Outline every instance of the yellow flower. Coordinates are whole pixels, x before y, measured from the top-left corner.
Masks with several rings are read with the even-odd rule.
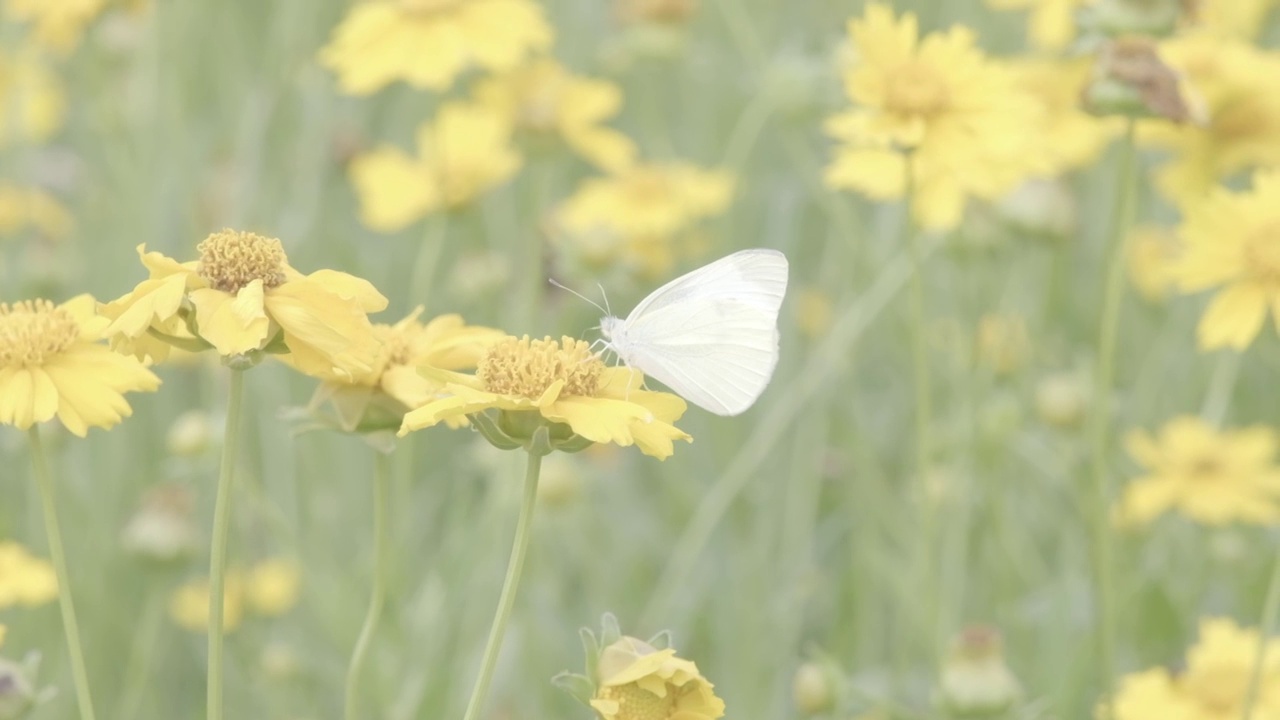
[[[1082,7],[1091,4],[1091,0],[987,0],[987,6],[997,10],[1029,10],[1028,34],[1034,46],[1040,49],[1056,51],[1066,48],[1075,38],[1077,30],[1076,15]]]
[[[297,603],[300,592],[301,580],[300,570],[296,563],[286,559],[276,558],[258,563],[249,570],[243,586],[246,604],[255,614],[271,617],[283,615],[293,608]]]
[[[206,632],[211,610],[210,603],[210,584],[206,578],[185,583],[176,589],[170,597],[169,612],[171,619],[179,626],[192,632]],[[228,570],[225,581],[223,608],[223,632],[228,633],[234,631],[240,624],[244,616],[244,598],[243,577],[241,573],[235,570]]]
[[[444,384],[420,374],[419,368],[428,367],[449,371],[473,369],[488,347],[507,336],[502,331],[480,326],[468,326],[460,315],[452,314],[439,316],[424,324],[418,319],[424,308],[419,307],[395,325],[375,324],[372,330],[381,344],[378,358],[368,371],[347,377],[334,373],[321,376],[324,381],[313,400],[312,407],[328,401],[337,410],[340,429],[347,431],[399,428],[405,412],[424,405],[436,398]]]
[[[79,44],[85,29],[106,7],[108,0],[7,0],[4,8],[6,16],[13,21],[32,23],[35,41],[62,53],[69,53]]]
[[[988,313],[981,317],[978,324],[976,336],[976,348],[978,361],[997,375],[1008,375],[1017,371],[1027,362],[1030,354],[1030,341],[1025,319],[1019,315],[998,314]]]
[[[448,103],[441,108],[434,122],[422,125],[417,132],[418,156],[413,158],[393,146],[381,146],[352,160],[349,173],[361,205],[361,220],[370,228],[383,232],[395,232],[436,210],[457,208],[509,180],[520,168],[522,159],[512,144],[512,128],[508,119],[486,107],[468,103]]]
[[[139,246],[138,253],[151,275],[132,291],[103,307],[102,313],[113,320],[106,331],[121,349],[162,361],[167,355],[167,347],[156,339],[192,337],[213,347],[222,357],[252,356],[263,351],[288,353],[290,365],[309,375],[366,372],[371,368],[379,349],[366,313],[386,308],[387,300],[368,282],[338,271],[322,270],[304,276],[290,266],[279,240],[241,231],[227,230],[212,234],[197,246],[200,260],[182,263]]]
[[[62,239],[71,233],[74,222],[69,212],[50,194],[38,188],[29,188],[0,182],[0,236],[16,235],[30,230],[43,237],[56,240]]]
[[[1169,270],[1180,292],[1192,293],[1214,288],[1219,290],[1204,312],[1197,329],[1199,347],[1205,350],[1226,347],[1242,350],[1249,346],[1261,330],[1270,308],[1275,322],[1280,323],[1280,234],[1280,170],[1268,170],[1255,173],[1252,191],[1235,193],[1219,188],[1207,201],[1191,206],[1178,232],[1183,248],[1181,256]]]
[[[1217,35],[1233,37],[1247,40],[1256,38],[1268,15],[1275,5],[1277,0],[1200,0],[1183,4],[1189,7],[1189,25]]]
[[[1114,699],[1114,717],[1108,716],[1105,707],[1099,707],[1095,715],[1096,720],[1193,720],[1192,709],[1176,691],[1169,671],[1163,668],[1157,668],[1124,676],[1118,684]]]
[[[1176,124],[1155,122],[1144,123],[1139,137],[1147,144],[1170,150],[1175,157],[1157,172],[1157,185],[1169,197],[1182,203],[1199,200],[1221,179],[1243,170],[1280,163],[1280,55],[1254,48],[1245,42],[1202,33],[1173,39],[1160,45],[1160,56],[1172,67],[1183,75],[1191,91],[1202,101],[1204,122]]]
[[[676,657],[674,649],[659,650],[640,640],[625,636],[604,649],[599,660],[597,690],[590,703],[603,720],[714,720],[724,716],[725,703],[713,693],[713,685],[702,676],[693,662]]]
[[[34,607],[49,603],[58,597],[58,585],[54,569],[48,562],[33,556],[20,544],[10,541],[1,541],[0,546],[0,609],[17,606]]]
[[[632,163],[636,152],[635,143],[620,133],[601,124],[617,115],[622,103],[622,93],[614,83],[574,75],[552,58],[538,58],[505,74],[480,81],[473,94],[477,103],[508,119],[514,127],[539,135],[558,135],[574,151],[604,170],[621,170]]]
[[[841,143],[824,179],[829,187],[856,190],[878,200],[901,197],[906,190],[910,160],[914,218],[928,229],[950,229],[959,224],[968,197],[996,200],[1032,175],[1048,171],[1047,159],[1040,147],[1041,107],[1019,88],[1014,72],[987,59],[977,47],[972,31],[959,26],[918,39],[916,16],[908,12],[897,20],[887,4],[869,3],[864,17],[849,22],[849,34],[859,59],[844,70],[845,91],[855,108],[829,118],[825,130]]]
[[[1140,226],[1133,231],[1129,240],[1126,260],[1130,281],[1142,296],[1151,303],[1165,300],[1173,287],[1171,269],[1179,254],[1180,247],[1173,233],[1168,229],[1155,226]]]
[[[817,340],[826,335],[834,320],[834,309],[832,298],[826,293],[815,288],[807,288],[797,294],[794,306],[794,313],[797,326],[806,337],[811,340]]]
[[[458,75],[472,67],[505,72],[517,66],[530,54],[549,49],[554,32],[543,16],[542,8],[531,0],[375,0],[357,4],[335,30],[331,43],[320,51],[320,62],[336,72],[341,90],[350,94],[370,94],[398,79],[416,87],[442,91],[450,87]]]
[[[24,430],[57,417],[68,430],[78,436],[85,436],[89,427],[111,428],[133,412],[123,394],[134,391],[153,391],[160,385],[159,379],[136,360],[118,355],[101,342],[108,320],[95,314],[95,301],[89,295],[82,295],[58,306],[47,300],[24,301],[12,305],[0,303],[0,424],[10,424]]]
[[[1010,63],[1020,89],[1041,105],[1043,134],[1052,141],[1041,144],[1041,150],[1048,156],[1046,172],[1055,175],[1090,165],[1094,162],[1116,133],[1116,125],[1083,111],[1080,101],[1085,88],[1091,77],[1092,63],[1086,58],[1059,60],[1043,58],[1026,58]]]
[[[637,268],[646,276],[660,276],[669,270],[675,255],[673,245],[677,238],[692,231],[698,221],[722,213],[730,202],[734,187],[733,178],[726,172],[703,170],[684,162],[637,164],[604,177],[588,179],[556,210],[556,224],[574,251],[590,258],[593,264],[621,263]]]
[[[424,372],[445,383],[439,397],[405,415],[399,436],[461,416],[479,417],[485,410],[500,410],[497,425],[510,436],[527,439],[534,435],[534,428],[548,425],[554,442],[572,442],[575,437],[591,443],[612,443],[622,446],[636,445],[646,454],[663,460],[673,453],[673,441],[692,439],[672,424],[686,411],[686,402],[673,394],[641,390],[643,374],[625,367],[608,367],[590,351],[587,343],[573,338],[531,340],[526,336],[520,339],[508,337],[490,347],[480,359],[474,376],[425,368]]]
[[[66,109],[65,91],[59,77],[31,51],[7,52],[0,49],[0,148],[20,142],[42,143],[53,136],[62,126]]]
[[[1146,471],[1126,487],[1117,507],[1117,519],[1127,525],[1144,525],[1172,509],[1202,524],[1218,526],[1234,522],[1269,523],[1280,519],[1280,468],[1274,464],[1278,438],[1264,425],[1219,433],[1197,417],[1183,416],[1169,421],[1154,438],[1142,430],[1132,431],[1125,439],[1128,452]]]
[[[0,646],[3,646],[7,632],[7,628],[4,624],[0,624]]]

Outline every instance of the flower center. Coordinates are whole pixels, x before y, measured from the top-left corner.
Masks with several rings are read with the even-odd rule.
[[[1198,458],[1190,465],[1190,475],[1194,480],[1203,482],[1215,480],[1223,474],[1224,467],[1222,462],[1217,457],[1207,456]]]
[[[0,367],[15,367],[19,368],[37,366],[71,346],[80,336],[79,325],[70,313],[47,300],[35,300],[8,304],[0,303]]]
[[[677,693],[669,691],[666,697],[660,697],[633,683],[619,686],[601,688],[598,695],[602,698],[617,701],[619,708],[618,712],[613,716],[614,720],[670,720],[676,708]]]
[[[670,185],[663,173],[652,169],[643,169],[635,171],[631,178],[630,185],[630,191],[637,203],[658,203],[666,201],[669,195],[669,189]]]
[[[1265,224],[1249,236],[1243,246],[1245,272],[1256,281],[1274,288],[1280,287],[1280,219]]]
[[[1261,105],[1260,100],[1254,96],[1248,95],[1227,99],[1218,109],[1211,119],[1211,127],[1214,136],[1223,141],[1241,141],[1257,138],[1267,133],[1267,111]]]
[[[428,14],[435,13],[447,10],[462,4],[465,0],[400,0],[401,7],[409,12],[417,14]]]
[[[261,280],[265,290],[285,283],[283,268],[286,257],[280,240],[242,231],[224,230],[209,236],[197,246],[199,257],[198,273],[215,289],[234,294],[255,280]]]
[[[950,90],[934,68],[915,59],[900,65],[893,73],[887,89],[886,104],[888,110],[902,114],[932,116],[948,108],[950,104]]]
[[[590,350],[589,343],[565,336],[558,342],[548,337],[541,340],[532,340],[527,336],[519,339],[511,337],[499,342],[490,348],[478,364],[476,374],[488,392],[497,394],[518,396],[537,400],[557,379],[565,382],[561,395],[594,397],[598,389],[600,376],[605,366]]]
[[[410,364],[410,339],[403,330],[399,331],[392,326],[383,324],[375,324],[374,329],[375,337],[382,342],[382,351],[386,358],[388,366],[406,365]]]

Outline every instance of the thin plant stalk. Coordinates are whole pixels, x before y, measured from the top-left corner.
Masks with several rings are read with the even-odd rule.
[[[373,492],[374,571],[369,604],[364,622],[353,651],[346,678],[344,718],[354,720],[358,717],[359,683],[370,648],[379,626],[385,602],[389,565],[390,536],[389,531],[391,463],[388,453],[376,452]]]
[[[207,696],[207,720],[223,720],[223,683],[224,609],[227,556],[235,467],[237,462],[241,429],[244,370],[231,368],[227,410],[212,532],[210,562],[210,609],[208,621]]]
[[[80,716],[81,720],[95,720],[95,716],[77,618],[71,593],[71,587],[59,522],[56,510],[56,496],[54,483],[37,426],[33,425],[28,431],[35,475],[41,497],[44,521],[50,555],[57,576],[59,602]]]
[[[426,219],[426,226],[413,267],[409,287],[410,304],[429,305],[437,268],[442,257],[449,220],[448,211],[441,211]]]
[[[1280,554],[1277,554],[1269,581],[1258,631],[1259,635],[1258,647],[1252,666],[1241,715],[1242,720],[1251,720],[1254,716],[1254,711],[1260,692],[1262,678],[1265,668],[1268,645],[1276,627],[1277,617],[1280,612]]]
[[[1117,176],[1117,198],[1108,247],[1109,254],[1097,353],[1090,427],[1092,516],[1091,541],[1094,563],[1097,614],[1096,635],[1098,654],[1098,667],[1102,677],[1102,700],[1107,717],[1112,715],[1112,688],[1115,670],[1116,618],[1114,595],[1115,575],[1111,521],[1108,454],[1112,432],[1109,397],[1113,386],[1120,316],[1125,287],[1125,263],[1130,232],[1134,218],[1136,151],[1134,132],[1135,122],[1130,118],[1121,144]]]
[[[479,672],[463,720],[478,720],[488,693],[522,573],[530,538],[541,466],[542,455],[536,452],[529,452],[525,476],[523,496],[508,566],[500,595],[499,602],[490,630]]]

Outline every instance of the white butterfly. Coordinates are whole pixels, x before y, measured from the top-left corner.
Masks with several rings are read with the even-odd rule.
[[[734,253],[666,283],[639,303],[625,319],[603,316],[600,327],[605,343],[626,364],[660,381],[687,400],[711,412],[726,416],[739,415],[753,404],[768,385],[780,357],[777,319],[788,283],[788,262],[782,252],[769,249],[750,249]]]

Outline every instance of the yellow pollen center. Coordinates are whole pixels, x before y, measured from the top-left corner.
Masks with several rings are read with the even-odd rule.
[[[1268,132],[1267,112],[1260,99],[1254,96],[1242,96],[1229,99],[1222,103],[1212,117],[1210,122],[1212,133],[1216,138],[1226,141],[1244,141],[1264,136]]]
[[[556,381],[561,380],[565,382],[561,395],[594,397],[598,389],[600,376],[605,366],[590,350],[589,343],[565,336],[558,342],[548,337],[541,340],[532,340],[526,336],[519,339],[512,337],[499,342],[490,348],[478,363],[476,374],[488,392],[497,394],[518,396],[536,400]]]
[[[635,200],[639,203],[657,203],[666,201],[669,196],[669,189],[670,185],[663,174],[655,170],[644,169],[637,171],[632,177],[630,183],[630,191]]]
[[[1204,481],[1216,479],[1223,473],[1224,467],[1220,459],[1216,457],[1207,456],[1196,459],[1192,464],[1190,468],[1190,473],[1191,477],[1199,481]]]
[[[932,116],[948,108],[950,104],[950,92],[944,80],[935,69],[926,64],[913,59],[901,65],[893,72],[888,84],[886,100],[886,106],[888,110],[902,114]]]
[[[0,304],[0,367],[24,368],[38,366],[70,347],[80,336],[79,325],[70,313],[47,300],[21,301],[14,304]]]
[[[403,365],[410,365],[410,343],[404,332],[398,331],[391,326],[379,324],[374,326],[375,335],[382,343],[382,351],[386,356],[388,366]]]
[[[598,694],[603,699],[612,700],[618,703],[619,709],[612,720],[670,720],[676,708],[677,693],[669,691],[666,697],[660,697],[634,684],[601,688]]]
[[[279,240],[244,231],[224,230],[209,236],[197,246],[199,257],[198,273],[214,288],[225,292],[234,293],[256,280],[261,280],[265,289],[279,286],[285,282],[284,265],[287,257]]]

